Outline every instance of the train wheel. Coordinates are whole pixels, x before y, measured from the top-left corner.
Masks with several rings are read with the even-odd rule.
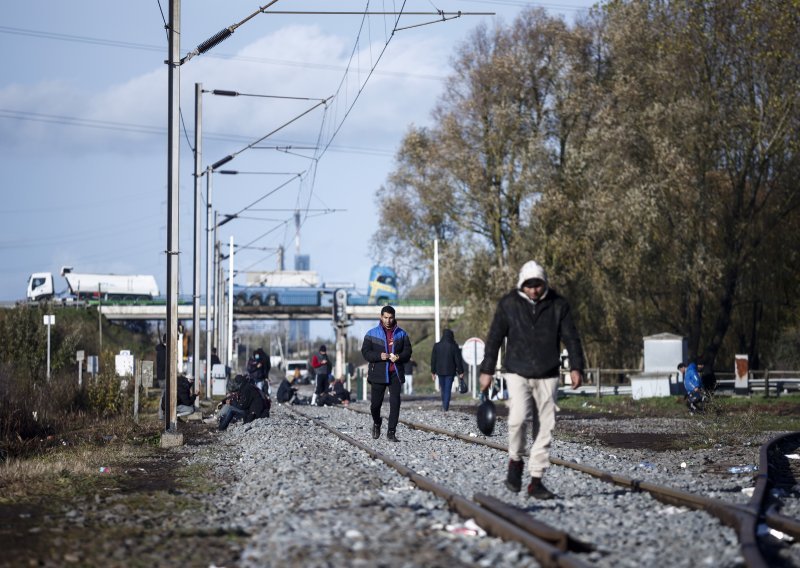
[[[267,305],[273,307],[278,305],[278,301],[276,295],[272,294],[268,296],[267,301]]]
[[[251,305],[254,307],[259,307],[261,304],[261,300],[258,296],[254,296],[251,300]]]

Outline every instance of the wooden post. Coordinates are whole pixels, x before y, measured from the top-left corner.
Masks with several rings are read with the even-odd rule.
[[[597,390],[596,393],[596,398],[599,399],[601,398],[601,371],[599,367],[598,367],[596,371],[597,372],[596,385]]]
[[[769,398],[769,369],[767,368],[764,373],[764,377],[765,395],[766,398]]]
[[[141,366],[137,364],[134,374],[134,422],[138,423],[139,405],[139,391],[141,383]]]

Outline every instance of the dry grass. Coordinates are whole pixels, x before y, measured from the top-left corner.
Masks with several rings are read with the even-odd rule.
[[[69,496],[82,489],[76,485],[90,485],[101,479],[107,473],[99,471],[101,467],[108,467],[112,474],[123,464],[132,462],[148,454],[158,439],[159,422],[153,417],[144,417],[138,425],[127,417],[88,420],[79,428],[64,432],[43,442],[48,447],[39,454],[27,457],[10,458],[0,464],[0,503],[13,501],[26,496],[51,494],[55,487],[61,496]]]

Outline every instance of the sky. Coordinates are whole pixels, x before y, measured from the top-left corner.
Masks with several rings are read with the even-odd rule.
[[[538,2],[502,0],[279,0],[262,13],[256,13],[269,0],[194,0],[181,5],[181,57],[224,28],[243,22],[228,39],[206,52],[189,59],[180,67],[182,128],[180,143],[180,294],[191,294],[193,257],[195,86],[259,96],[228,97],[202,94],[202,169],[231,154],[236,157],[219,169],[238,171],[238,175],[212,175],[211,207],[221,215],[239,213],[238,218],[218,228],[218,239],[227,245],[231,235],[238,246],[235,256],[236,283],[245,283],[241,271],[275,270],[278,246],[286,248],[285,267],[292,270],[297,242],[293,211],[301,211],[299,246],[323,281],[352,282],[365,291],[371,260],[369,242],[386,213],[374,197],[394,166],[394,155],[410,125],[428,126],[453,54],[477,25],[511,21],[525,6],[539,6],[570,21],[593,3],[585,0]],[[0,30],[0,181],[3,195],[0,210],[0,301],[22,300],[30,273],[53,272],[59,290],[67,286],[57,273],[66,264],[80,272],[155,275],[162,294],[166,294],[167,192],[167,32],[169,0],[39,0],[7,4]],[[396,16],[280,14],[276,11],[363,11],[368,4],[371,11],[443,12],[493,12],[497,15],[470,15],[392,32]],[[431,22],[437,17],[402,15],[398,28]],[[201,206],[205,212],[207,188],[203,177]]]

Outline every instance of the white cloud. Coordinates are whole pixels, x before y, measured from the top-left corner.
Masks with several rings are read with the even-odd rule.
[[[165,66],[95,92],[88,92],[75,84],[45,81],[29,85],[15,84],[0,90],[0,108],[15,111],[16,120],[0,120],[0,138],[8,145],[53,145],[72,152],[96,150],[126,152],[163,151],[167,112],[167,72]],[[352,47],[352,38],[326,33],[316,26],[289,26],[262,37],[239,50],[231,60],[198,55],[181,68],[181,102],[188,129],[193,129],[194,82],[202,82],[205,89],[225,89],[248,93],[321,98],[333,95],[342,80]],[[448,46],[434,35],[397,33],[341,130],[339,143],[361,146],[394,145],[408,124],[425,122],[441,84],[425,76],[444,76]],[[313,101],[280,101],[240,97],[236,99],[206,96],[204,100],[204,131],[258,138],[309,108]],[[330,104],[327,120],[331,128],[341,125],[384,44],[361,44],[336,100]],[[279,134],[280,138],[312,141],[318,133],[323,113],[319,108]]]

